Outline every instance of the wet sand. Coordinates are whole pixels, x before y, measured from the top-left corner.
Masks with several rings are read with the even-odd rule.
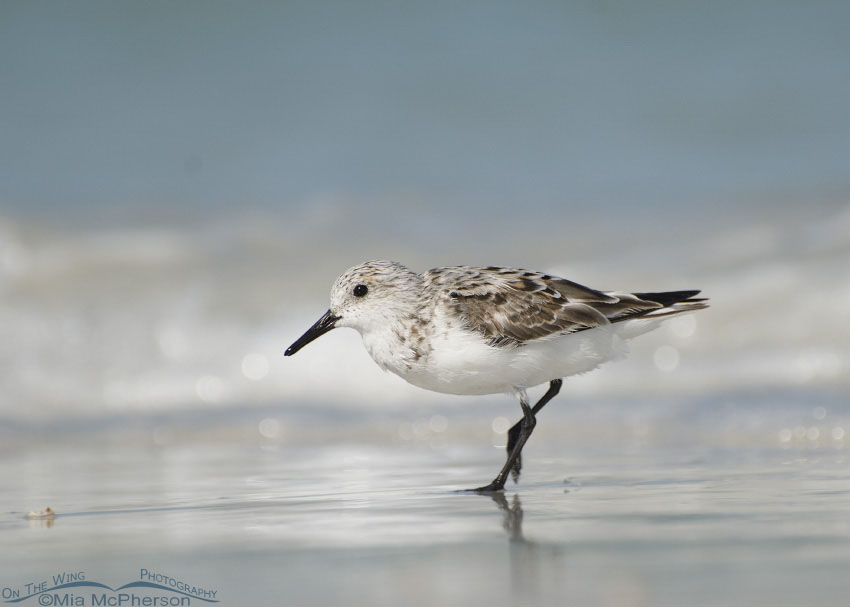
[[[496,470],[502,453],[468,441],[450,441],[438,449],[419,443],[390,444],[360,440],[330,445],[248,444],[240,441],[155,448],[97,442],[6,452],[2,461],[0,583],[6,601],[25,585],[64,572],[83,572],[85,579],[116,587],[139,579],[141,568],[215,592],[222,605],[434,605],[563,604],[638,605],[844,605],[850,585],[846,573],[850,565],[850,477],[843,442],[788,441],[754,447],[713,447],[702,444],[563,445],[545,433],[528,451],[521,483],[494,497],[457,492],[488,479]],[[28,511],[53,507],[57,517],[47,520],[27,519]],[[16,605],[57,604],[35,596]],[[88,597],[92,589],[79,587],[77,594]],[[213,604],[193,597],[191,604]]]

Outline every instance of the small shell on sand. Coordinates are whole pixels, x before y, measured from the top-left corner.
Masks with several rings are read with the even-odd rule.
[[[40,512],[29,512],[27,516],[28,519],[37,519],[41,520],[48,519],[54,519],[56,515],[52,508],[47,507]]]

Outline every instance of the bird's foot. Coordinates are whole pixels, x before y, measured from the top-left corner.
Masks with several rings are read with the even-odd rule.
[[[472,489],[465,490],[464,492],[483,494],[493,493],[497,492],[501,492],[504,490],[504,486],[505,480],[495,479],[488,485]]]

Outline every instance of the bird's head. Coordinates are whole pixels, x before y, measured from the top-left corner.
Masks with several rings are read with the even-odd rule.
[[[363,334],[385,327],[399,316],[408,315],[416,306],[422,278],[401,264],[390,261],[377,260],[367,262],[351,268],[338,277],[330,292],[330,309],[284,352],[286,356],[291,356],[312,341],[336,327],[351,327]]]

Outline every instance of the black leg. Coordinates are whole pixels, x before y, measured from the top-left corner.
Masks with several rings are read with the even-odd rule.
[[[505,482],[509,473],[513,467],[522,450],[523,446],[530,436],[536,424],[536,420],[532,409],[529,405],[524,390],[520,395],[520,403],[523,410],[524,416],[520,423],[520,430],[513,450],[509,455],[505,464],[495,479],[488,485],[472,490],[478,492],[491,492],[503,490]]]
[[[535,416],[548,402],[558,394],[562,384],[562,379],[555,379],[550,382],[550,386],[548,390],[534,406],[531,411]],[[521,424],[524,420],[520,420],[509,430],[506,448],[509,458],[514,448],[520,435]],[[521,471],[521,455],[517,455],[511,471],[514,482],[517,482]]]

